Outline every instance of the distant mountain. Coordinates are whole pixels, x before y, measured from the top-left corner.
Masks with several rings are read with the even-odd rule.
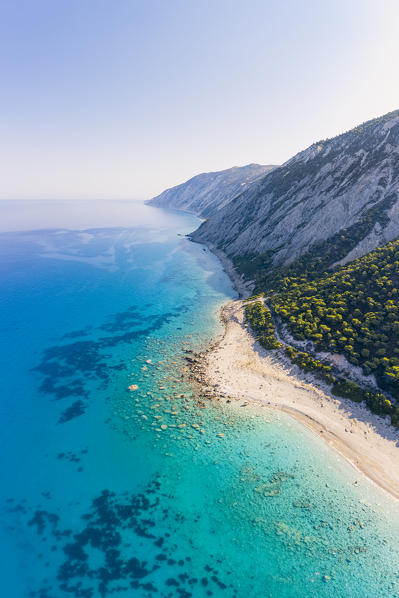
[[[268,174],[259,177],[214,214],[193,233],[192,238],[220,250],[251,271],[251,262],[261,262],[266,269],[288,264],[308,254],[313,261],[324,260],[324,267],[336,262],[346,263],[399,236],[399,109],[379,118],[370,121],[332,139],[317,142]],[[327,264],[331,247],[331,264]]]
[[[166,190],[146,203],[157,207],[172,208],[187,211],[203,217],[208,218],[227,205],[234,197],[252,184],[257,179],[276,167],[256,164],[250,164],[242,167],[235,167],[221,171],[200,174],[179,185]]]

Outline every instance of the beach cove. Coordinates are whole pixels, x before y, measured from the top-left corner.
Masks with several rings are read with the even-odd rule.
[[[317,381],[312,381],[310,375],[304,375],[295,367],[259,345],[245,326],[244,305],[240,300],[228,304],[222,308],[221,319],[225,326],[224,336],[204,355],[205,379],[211,386],[215,386],[231,398],[241,401],[245,400],[247,408],[262,406],[283,411],[305,425],[342,455],[357,469],[395,498],[399,500],[399,431],[389,423],[388,418],[383,418],[371,413],[366,407],[344,399],[338,399],[329,393],[327,388],[322,389]]]

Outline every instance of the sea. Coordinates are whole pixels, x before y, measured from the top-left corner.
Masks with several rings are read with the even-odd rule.
[[[298,598],[321,597],[378,598],[399,596],[399,503],[374,485],[309,430],[285,414],[276,411],[245,409],[240,402],[204,398],[198,385],[190,379],[188,356],[212,343],[223,332],[218,313],[225,302],[237,296],[218,259],[202,245],[192,243],[186,236],[200,224],[200,219],[186,213],[155,208],[133,201],[45,201],[0,201],[0,367],[1,373],[0,462],[0,596],[7,598],[126,598],[131,597],[158,598]]]

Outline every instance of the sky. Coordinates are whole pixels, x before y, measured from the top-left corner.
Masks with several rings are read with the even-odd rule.
[[[399,108],[399,33],[399,0],[160,0],[0,0],[0,199],[114,199],[146,199],[199,173],[252,163],[280,164],[315,141],[339,134],[369,119]]]

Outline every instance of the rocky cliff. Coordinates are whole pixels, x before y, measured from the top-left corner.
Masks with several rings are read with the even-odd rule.
[[[221,171],[200,174],[177,186],[166,190],[156,197],[146,202],[152,206],[184,210],[206,218],[211,216],[224,207],[238,194],[248,187],[258,178],[276,167],[256,164],[251,164],[241,167],[235,167]]]
[[[353,237],[354,241],[348,244],[348,252],[340,257],[340,263],[346,263],[399,236],[399,110],[386,115],[363,124],[348,132],[331,139],[319,141],[297,155],[281,166],[258,178],[249,185],[241,187],[242,191],[217,211],[193,233],[192,238],[223,251],[229,257],[247,256],[250,260],[259,255],[267,255],[273,265],[288,264],[307,252],[312,247],[320,247],[324,253],[329,247],[322,243],[331,238],[338,239],[345,236]]]

